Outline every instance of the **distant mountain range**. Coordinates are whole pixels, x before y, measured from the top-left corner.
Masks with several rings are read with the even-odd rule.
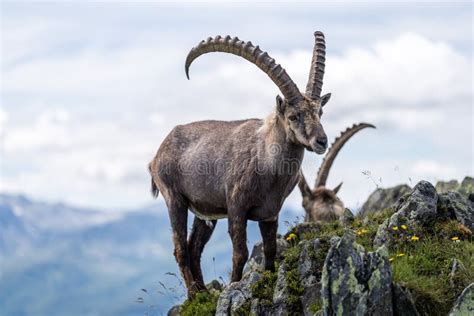
[[[34,201],[25,196],[0,194],[0,315],[143,315],[146,311],[151,315],[163,315],[174,304],[182,301],[185,290],[175,275],[179,274],[172,252],[171,230],[165,204],[159,201],[149,206],[127,211],[105,211],[72,207],[64,204],[52,204]],[[231,267],[231,246],[226,219],[218,222],[215,232],[205,250],[202,262],[203,272],[207,281],[217,278],[227,280]],[[248,233],[249,251],[260,238],[257,223],[249,223]],[[295,212],[286,208],[281,214],[280,231],[284,233],[287,229],[285,222],[296,220]]]

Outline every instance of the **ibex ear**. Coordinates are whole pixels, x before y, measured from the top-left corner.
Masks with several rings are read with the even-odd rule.
[[[328,93],[324,95],[320,98],[321,100],[321,106],[324,106],[329,100],[331,96],[331,93]]]
[[[336,186],[333,190],[333,191],[336,195],[342,186],[343,182],[340,183],[340,184]]]
[[[284,114],[285,108],[285,104],[283,99],[278,95],[276,97],[276,104],[277,112],[282,115]]]

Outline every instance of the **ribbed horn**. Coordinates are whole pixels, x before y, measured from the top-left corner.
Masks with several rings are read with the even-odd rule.
[[[368,127],[372,128],[376,128],[374,125],[366,123],[358,123],[360,124],[355,124],[351,127],[346,129],[339,137],[337,137],[329,149],[323,160],[321,166],[318,171],[315,184],[315,188],[321,186],[325,186],[329,173],[331,167],[338,153],[346,142],[355,134],[359,131],[363,129]]]
[[[267,74],[270,78],[278,87],[285,98],[290,103],[295,103],[303,97],[296,85],[280,64],[276,64],[275,60],[269,56],[267,52],[260,50],[259,45],[255,46],[250,42],[241,41],[237,37],[231,38],[229,35],[224,38],[219,35],[214,38],[209,37],[206,41],[202,41],[195,47],[191,49],[186,59],[185,66],[186,75],[189,80],[189,67],[194,60],[201,55],[211,52],[223,52],[233,54],[244,58],[254,64]]]
[[[312,99],[318,99],[321,95],[324,74],[325,68],[325,50],[326,50],[324,34],[317,30],[314,34],[315,38],[315,42],[312,59],[310,72],[308,81],[306,89],[306,96]]]

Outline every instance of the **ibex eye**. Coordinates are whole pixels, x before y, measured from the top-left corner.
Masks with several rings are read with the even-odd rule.
[[[296,115],[292,115],[287,118],[291,121],[293,121],[297,120],[297,116]]]

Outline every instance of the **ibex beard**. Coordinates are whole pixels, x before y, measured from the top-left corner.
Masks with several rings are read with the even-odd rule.
[[[226,122],[222,121],[201,121],[175,127],[162,143],[155,157],[149,166],[152,177],[152,190],[155,197],[161,192],[166,202],[173,232],[174,254],[188,290],[188,295],[191,299],[197,291],[206,290],[200,265],[202,252],[220,218],[228,218],[228,229],[233,245],[232,271],[231,282],[239,281],[248,256],[246,229],[247,220],[258,221],[263,241],[265,269],[274,270],[278,216],[284,201],[299,181],[299,172],[305,148],[322,155],[327,147],[327,138],[320,121],[323,107],[330,98],[330,94],[320,96],[324,71],[325,47],[323,33],[315,32],[316,41],[306,94],[301,93],[284,69],[267,54],[249,42],[241,41],[237,38],[223,37],[210,38],[191,50],[186,61],[186,75],[192,61],[202,54],[210,52],[226,52],[245,58],[264,71],[279,88],[284,98],[277,96],[275,111],[265,120],[253,119]],[[187,223],[188,209],[195,214],[191,234],[187,239]]]

